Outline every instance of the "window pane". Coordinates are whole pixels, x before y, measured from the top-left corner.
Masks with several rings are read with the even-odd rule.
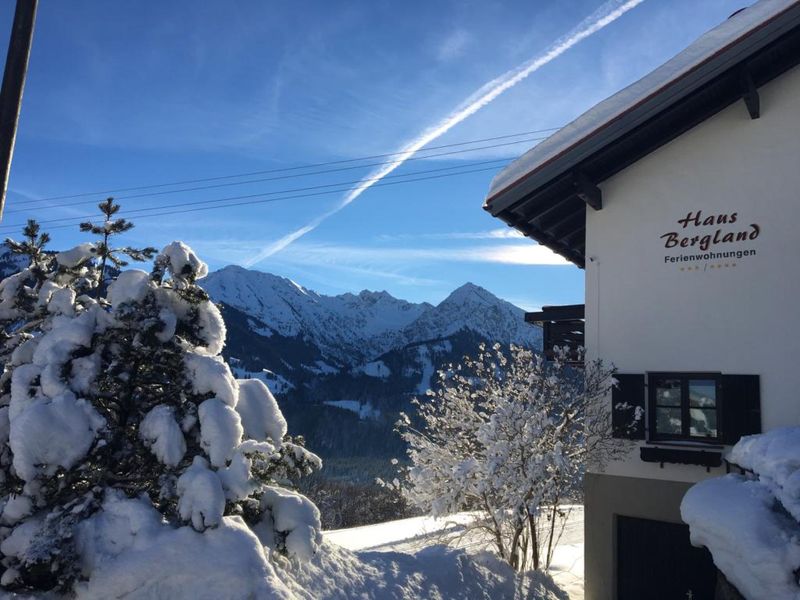
[[[698,437],[712,437],[716,438],[718,436],[717,425],[717,413],[716,409],[708,409],[690,408],[690,435]]]
[[[691,407],[711,408],[716,407],[716,380],[689,380],[689,398]]]
[[[681,408],[666,408],[656,407],[656,429],[659,434],[679,435],[682,434],[681,412]]]
[[[680,379],[658,379],[656,382],[656,390],[655,394],[657,406],[681,406],[681,383]]]

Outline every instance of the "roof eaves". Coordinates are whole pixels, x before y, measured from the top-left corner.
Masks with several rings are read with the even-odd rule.
[[[491,193],[484,203],[484,208],[495,216],[507,209],[521,198],[574,168],[597,151],[615,142],[634,129],[728,70],[734,67],[784,33],[800,26],[800,2],[796,2],[767,20],[748,30],[693,67],[666,82],[660,87],[619,114],[602,123],[567,147],[509,183],[497,192]]]

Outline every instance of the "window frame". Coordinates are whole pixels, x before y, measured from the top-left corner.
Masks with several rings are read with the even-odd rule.
[[[680,441],[698,443],[705,443],[718,445],[724,442],[724,432],[722,432],[724,403],[721,372],[659,372],[647,372],[647,387],[648,441]],[[715,407],[717,418],[717,433],[715,437],[691,435],[690,431],[691,423],[690,410],[689,385],[692,380],[704,380],[702,379],[715,381]],[[680,380],[681,400],[680,404],[681,414],[681,434],[659,433],[657,429],[656,400],[657,381],[664,379],[675,379]]]

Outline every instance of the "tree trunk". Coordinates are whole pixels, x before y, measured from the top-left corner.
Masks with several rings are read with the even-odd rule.
[[[548,538],[548,547],[547,551],[545,568],[549,568],[552,557],[554,537],[555,526],[555,522],[558,506],[558,502],[559,498],[555,497],[552,509],[551,516],[550,530]]]
[[[530,512],[528,514],[528,525],[530,532],[533,560],[533,566],[534,570],[538,570],[540,561],[539,550],[539,544],[536,527],[535,515]]]

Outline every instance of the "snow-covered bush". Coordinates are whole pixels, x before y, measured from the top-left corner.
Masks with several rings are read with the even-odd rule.
[[[8,242],[13,251],[30,257],[30,267],[0,282],[0,317],[3,327],[0,352],[4,367],[0,387],[0,584],[4,589],[81,590],[90,597],[108,597],[108,573],[135,572],[146,578],[162,574],[161,588],[170,589],[163,577],[165,565],[196,563],[180,577],[214,577],[214,553],[232,552],[244,569],[270,571],[264,558],[274,552],[304,558],[314,553],[321,540],[318,510],[308,499],[283,487],[288,480],[320,466],[319,459],[287,436],[286,423],[270,391],[260,381],[237,381],[220,355],[226,332],[220,312],[197,283],[207,272],[207,267],[185,243],[173,242],[156,255],[155,249],[112,248],[111,237],[131,227],[124,219],[111,220],[118,208],[110,200],[100,205],[106,218],[102,224],[80,226],[100,239],[54,255],[43,250],[48,240],[33,222],[27,226],[25,243]],[[118,270],[126,265],[123,255],[138,261],[154,258],[152,271]],[[160,566],[148,558],[149,569],[135,556],[149,550],[163,557]],[[137,586],[136,574],[128,574],[123,585]],[[249,587],[240,597],[259,595]],[[171,552],[188,554],[166,560]],[[217,597],[239,597],[234,591]]]
[[[800,427],[786,427],[755,435],[743,437],[731,450],[727,459],[744,469],[746,474],[731,474],[703,481],[689,489],[681,504],[681,517],[690,527],[691,540],[694,545],[708,548],[717,567],[736,588],[748,599],[798,600],[800,593]]]
[[[553,363],[527,349],[512,346],[506,353],[497,344],[490,349],[482,345],[476,358],[466,358],[462,364],[438,373],[438,384],[425,400],[417,401],[422,429],[406,416],[397,424],[409,447],[410,466],[404,492],[412,503],[436,517],[466,510],[482,515],[470,527],[483,533],[501,557],[517,570],[547,568],[569,511],[565,506],[578,497],[588,457],[600,464],[629,448],[626,444],[610,438],[610,404],[606,398],[614,379],[601,362],[587,362],[584,369],[572,368],[564,360],[568,351],[558,349]]]

